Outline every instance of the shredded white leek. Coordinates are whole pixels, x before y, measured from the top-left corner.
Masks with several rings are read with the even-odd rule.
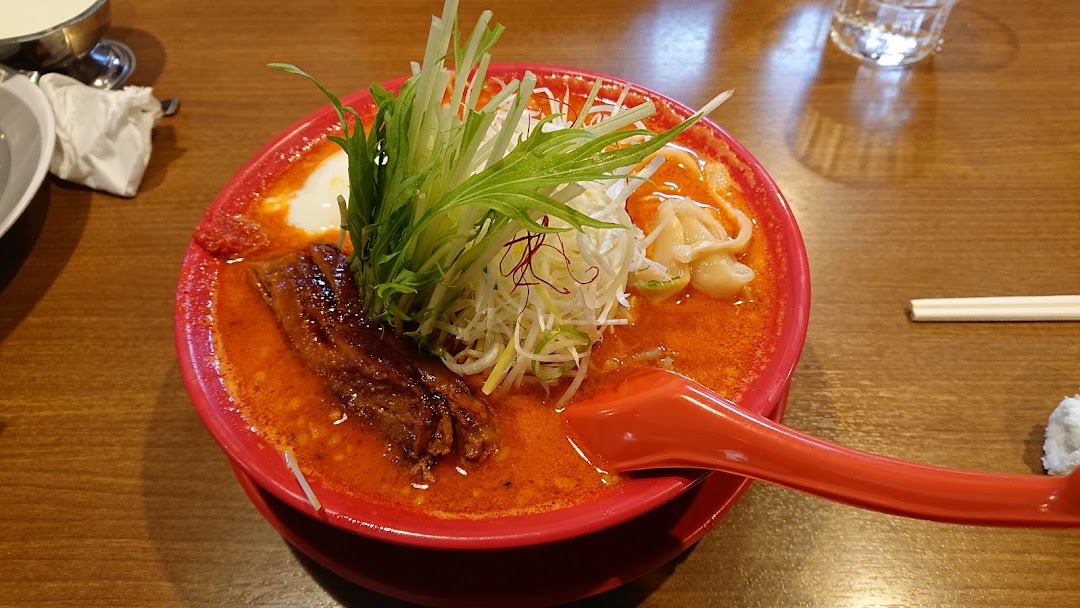
[[[627,288],[630,274],[646,267],[644,234],[634,226],[626,210],[626,200],[664,161],[659,156],[631,177],[625,174],[616,179],[576,183],[565,188],[563,203],[592,218],[621,226],[616,228],[592,228],[535,236],[522,229],[512,235],[503,254],[465,285],[464,293],[436,322],[436,326],[462,347],[444,355],[447,367],[460,374],[488,373],[484,391],[490,393],[499,386],[516,387],[527,381],[552,382],[568,374],[574,379],[559,401],[566,402],[585,376],[589,351],[608,329],[627,323],[630,300]],[[543,113],[557,116],[543,126],[549,130],[569,128],[576,124],[592,124],[621,110],[615,106],[598,105],[574,119],[562,112],[568,100],[546,89],[536,89],[535,99],[549,99],[550,106]],[[524,137],[541,117],[538,113],[523,113],[514,131]],[[503,102],[492,129],[497,129],[518,101],[517,94]],[[510,271],[529,256],[524,276]],[[545,220],[553,227],[569,227],[564,221],[549,217]]]
[[[287,466],[296,478],[301,488],[312,507],[317,513],[322,511],[322,507],[321,503],[313,491],[301,470],[291,449],[292,448],[286,448],[283,455]]]
[[[626,198],[664,161],[653,161],[631,176],[631,170],[725,100],[731,92],[718,95],[699,112],[663,133],[650,132],[641,122],[656,113],[652,100],[625,108],[626,87],[615,103],[600,98],[603,83],[597,79],[578,112],[568,115],[570,92],[537,89],[537,77],[527,71],[480,104],[492,47],[504,29],[485,10],[466,39],[457,19],[457,0],[446,0],[441,17],[433,18],[423,59],[396,93],[373,84],[371,92],[379,108],[371,125],[362,125],[356,112],[315,81],[341,118],[342,136],[328,136],[349,154],[350,194],[342,209],[342,224],[352,247],[350,264],[370,316],[420,340],[458,374],[486,374],[485,393],[535,380],[547,386],[566,376],[573,377],[560,402],[567,401],[584,379],[592,346],[612,327],[626,323],[629,304],[627,285],[631,274],[658,265],[645,257],[646,239],[625,211]],[[293,65],[272,64],[276,68],[316,80]],[[529,105],[547,99],[548,109],[533,111]]]

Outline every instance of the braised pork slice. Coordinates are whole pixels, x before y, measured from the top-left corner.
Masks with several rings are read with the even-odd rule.
[[[485,402],[472,393],[468,386],[436,358],[420,352],[416,346],[368,319],[345,255],[334,245],[316,244],[274,260],[252,263],[251,276],[291,343],[305,362],[320,376],[345,407],[372,425],[422,479],[433,480],[431,469],[441,456],[455,449],[463,461],[472,465],[494,453],[500,438],[494,416]]]

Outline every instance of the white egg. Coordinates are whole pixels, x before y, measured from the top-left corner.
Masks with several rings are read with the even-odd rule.
[[[295,191],[287,201],[289,208],[287,220],[290,225],[310,233],[320,233],[338,228],[341,223],[337,200],[339,194],[347,198],[349,193],[348,170],[348,157],[344,151],[338,151],[321,162],[299,189]]]

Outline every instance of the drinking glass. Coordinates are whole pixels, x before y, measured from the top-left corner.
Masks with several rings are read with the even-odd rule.
[[[937,50],[942,42],[942,31],[950,13],[957,0],[839,0],[834,11],[829,35],[839,48],[856,57],[880,66],[903,66],[922,60]]]

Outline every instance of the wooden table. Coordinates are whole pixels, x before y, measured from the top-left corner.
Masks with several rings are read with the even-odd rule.
[[[714,118],[757,156],[786,194],[805,235],[813,277],[813,304],[806,348],[792,385],[787,423],[816,436],[899,458],[972,469],[1039,474],[1043,427],[1051,409],[1080,385],[1080,323],[914,324],[904,314],[908,299],[920,297],[1078,293],[1080,277],[1080,3],[961,0],[948,25],[942,53],[910,70],[874,70],[842,54],[826,39],[831,8],[827,2],[554,2],[541,19],[523,3],[495,0],[464,6],[468,20],[489,5],[508,30],[496,49],[496,60],[571,65],[623,77],[695,106],[728,87],[737,93]],[[158,97],[181,96],[182,110],[156,127],[153,156],[138,196],[127,201],[51,178],[32,212],[44,225],[23,261],[5,258],[0,313],[0,605],[18,606],[339,605],[392,606],[401,604],[344,582],[292,551],[251,506],[190,404],[173,351],[172,311],[176,276],[193,228],[218,190],[271,137],[325,103],[304,81],[266,70],[267,61],[291,61],[315,73],[333,90],[347,92],[402,74],[421,55],[429,15],[440,10],[439,2],[364,3],[298,0],[271,7],[262,1],[114,0],[111,36],[128,44],[139,58],[132,84],[153,86]],[[758,483],[697,546],[661,570],[581,605],[706,606],[1080,606],[1080,533],[981,528],[923,522],[862,511]]]

